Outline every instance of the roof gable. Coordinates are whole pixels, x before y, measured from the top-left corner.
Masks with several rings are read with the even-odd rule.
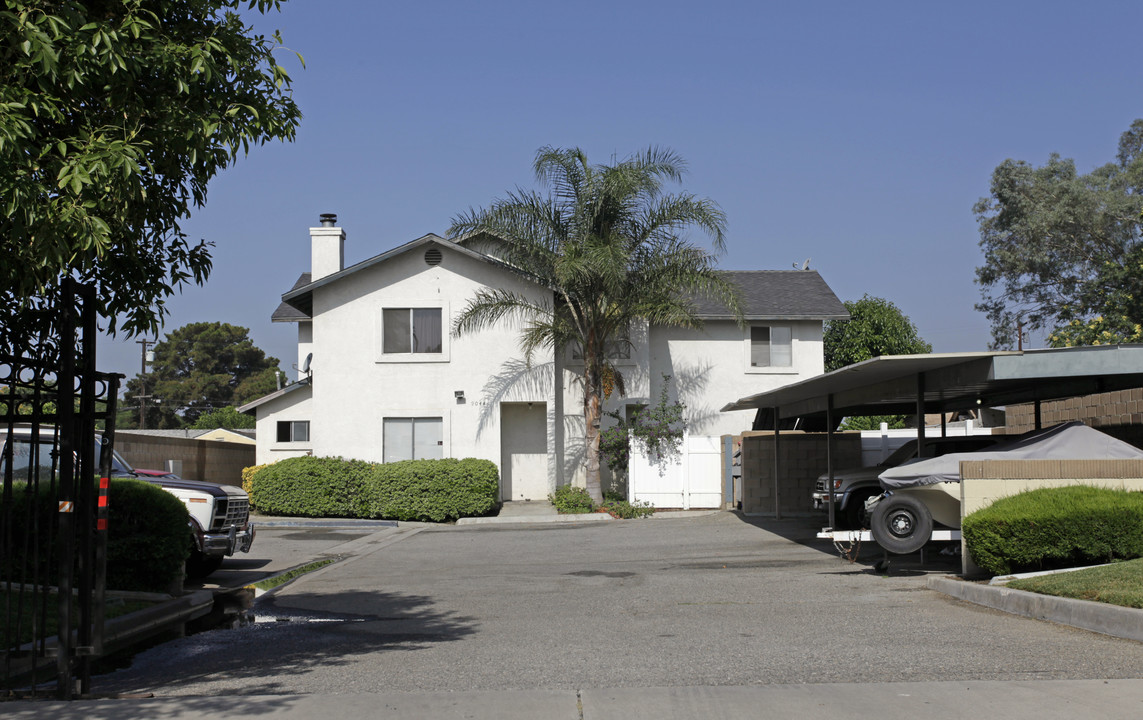
[[[388,261],[424,246],[435,245],[445,250],[458,253],[478,261],[499,267],[534,281],[534,279],[516,271],[506,264],[492,257],[474,251],[433,234],[429,233],[415,240],[346,268],[313,282],[311,273],[303,273],[292,289],[281,296],[283,302],[275,312],[271,319],[284,322],[308,320],[312,317],[312,298],[314,290],[335,283],[344,278]]]

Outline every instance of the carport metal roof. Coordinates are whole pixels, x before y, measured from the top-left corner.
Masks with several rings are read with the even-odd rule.
[[[776,412],[778,420],[799,419],[798,427],[813,426],[825,429],[831,439],[827,442],[827,476],[833,480],[833,436],[837,423],[845,416],[917,413],[918,442],[925,442],[923,414],[1035,402],[1036,427],[1040,426],[1040,402],[1143,386],[1143,344],[1002,352],[958,353],[879,357],[764,393],[745,397],[723,407],[722,411],[755,409]],[[774,498],[775,516],[781,518],[779,494],[780,454],[774,451]],[[835,497],[829,496],[829,524],[833,528],[836,518]],[[775,432],[774,443],[778,443],[780,432]]]
[[[1143,345],[1122,345],[998,352],[958,353],[878,357],[777,389],[739,399],[721,410],[776,409],[780,418],[824,419],[828,411],[836,421],[845,416],[944,412],[1051,400],[1143,386]]]

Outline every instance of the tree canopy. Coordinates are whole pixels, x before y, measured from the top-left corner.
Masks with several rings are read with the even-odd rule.
[[[211,270],[210,243],[188,239],[179,225],[207,200],[207,183],[253,145],[293,139],[301,115],[290,94],[290,77],[274,56],[282,40],[256,34],[238,12],[244,5],[263,13],[281,8],[279,0],[7,0],[0,7],[0,234],[5,247],[0,259],[0,347],[15,348],[42,333],[51,316],[36,313],[56,291],[60,278],[68,276],[96,285],[104,326],[111,332],[156,333],[166,312],[162,302],[188,281],[203,283]]]
[[[256,420],[253,416],[239,412],[235,406],[228,406],[223,408],[212,410],[199,415],[191,427],[195,429],[212,430],[216,428],[237,429],[243,428],[251,429],[256,427]]]
[[[725,216],[715,202],[686,193],[665,194],[664,183],[681,181],[686,166],[681,157],[669,150],[654,147],[609,165],[589,163],[583,150],[542,147],[537,153],[533,171],[548,193],[518,189],[485,209],[468,211],[452,221],[451,237],[493,238],[488,250],[553,290],[554,297],[547,303],[504,289],[482,290],[455,319],[454,333],[474,332],[509,318],[522,321],[521,346],[529,361],[541,347],[558,352],[571,345],[580,349],[585,425],[585,453],[588,492],[597,504],[601,502],[599,426],[605,394],[610,387],[624,395],[623,377],[608,357],[628,342],[628,332],[637,321],[684,327],[698,327],[693,298],[700,294],[720,298],[741,319],[737,290],[715,268],[715,254],[724,250]],[[692,227],[709,235],[713,252],[689,243],[680,235]]]
[[[1049,341],[1055,345],[1119,342],[1138,338],[1143,316],[1140,300],[1143,282],[1140,231],[1143,208],[1143,120],[1136,120],[1120,139],[1116,161],[1080,176],[1073,161],[1053,153],[1042,168],[1009,158],[993,171],[990,196],[982,199],[973,207],[979,224],[984,263],[975,273],[984,300],[975,307],[986,313],[991,323],[994,349],[1014,346],[1018,328],[1049,331]]]
[[[250,340],[247,328],[216,322],[190,323],[173,331],[155,345],[151,373],[128,380],[127,401],[148,396],[147,427],[180,427],[194,424],[200,416],[210,411],[240,405],[273,391],[277,387],[278,358],[269,357]],[[135,426],[128,411],[123,417],[128,426]]]
[[[866,294],[860,300],[843,302],[850,315],[850,320],[834,320],[826,322],[823,339],[824,347],[825,370],[829,372],[845,366],[885,355],[894,355],[928,353],[932,351],[931,345],[921,339],[914,324],[895,304],[887,300]]]

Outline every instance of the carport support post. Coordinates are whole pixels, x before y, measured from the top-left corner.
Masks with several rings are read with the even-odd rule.
[[[834,440],[833,399],[833,394],[827,395],[826,416],[827,440],[826,450],[827,460],[827,487],[828,509],[828,522],[830,529],[835,528],[836,511],[835,507],[834,484],[833,448]]]
[[[917,377],[916,404],[917,438],[918,438],[917,449],[917,457],[927,457],[924,453],[925,445],[925,385],[923,373],[918,373]]]
[[[774,489],[774,497],[775,519],[782,519],[780,506],[779,485],[779,471],[780,467],[779,456],[779,437],[780,433],[779,412],[779,408],[773,406],[772,411],[774,426],[773,461]]]
[[[1042,429],[1042,424],[1041,403],[1040,399],[1036,399],[1034,403],[1034,429],[1038,430]]]

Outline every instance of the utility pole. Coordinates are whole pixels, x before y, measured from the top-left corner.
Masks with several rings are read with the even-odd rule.
[[[145,429],[146,402],[153,396],[145,394],[147,389],[145,388],[148,357],[148,346],[153,344],[157,341],[150,341],[146,339],[135,341],[141,345],[141,371],[140,376],[141,394],[137,395],[139,403],[139,411],[140,417],[139,426],[140,430]]]

